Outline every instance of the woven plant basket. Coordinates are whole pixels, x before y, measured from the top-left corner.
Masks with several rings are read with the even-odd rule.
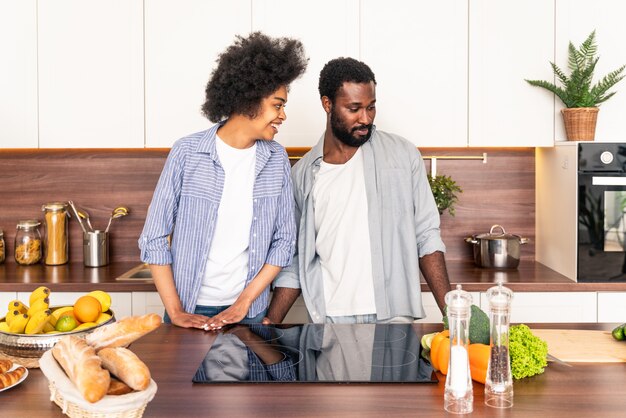
[[[566,108],[561,110],[565,126],[567,139],[571,141],[593,141],[595,137],[596,122],[599,108],[595,107],[588,107],[586,108]]]

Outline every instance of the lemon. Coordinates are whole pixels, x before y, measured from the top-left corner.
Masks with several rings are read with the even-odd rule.
[[[69,315],[59,318],[57,321],[55,328],[56,331],[65,332],[71,331],[75,329],[78,325],[77,321],[76,320],[73,316]]]
[[[86,294],[93,297],[97,299],[100,303],[102,308],[102,312],[105,312],[109,310],[111,305],[111,296],[107,293],[101,290],[96,290]]]

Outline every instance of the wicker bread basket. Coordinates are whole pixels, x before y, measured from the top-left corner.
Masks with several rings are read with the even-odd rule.
[[[124,395],[106,396],[97,402],[91,403],[85,400],[53,357],[51,351],[46,351],[39,361],[41,370],[48,380],[52,401],[59,406],[64,414],[73,418],[141,418],[147,405],[153,398],[157,390],[157,384],[152,380],[146,390],[132,392]]]

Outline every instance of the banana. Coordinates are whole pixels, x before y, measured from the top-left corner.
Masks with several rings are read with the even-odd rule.
[[[28,322],[29,322],[29,318],[27,314],[20,314],[16,316],[15,316],[9,326],[9,330],[11,333],[15,333],[20,334],[24,333],[25,328]]]
[[[0,331],[5,332],[10,332],[10,329],[8,323],[6,321],[2,321],[1,323],[0,321]]]
[[[34,314],[28,321],[25,328],[25,334],[37,334],[42,332],[45,326],[48,322],[49,317],[51,312],[48,308],[47,310],[39,311]]]
[[[44,325],[42,332],[45,333],[47,333],[51,331],[55,331],[55,330],[54,326],[49,322],[51,321],[47,321]],[[51,315],[50,316],[51,318]]]
[[[8,311],[18,310],[20,314],[21,313],[27,313],[28,309],[28,306],[27,306],[20,301],[18,300],[14,300],[8,303]]]
[[[47,298],[50,294],[50,289],[44,286],[41,286],[31,292],[29,299],[29,305],[33,306],[33,304],[36,300],[41,299]]]
[[[7,323],[8,324],[10,325],[14,317],[20,315],[21,313],[17,310],[9,310],[9,312],[7,314],[5,319]]]
[[[31,305],[27,312],[27,313],[29,317],[33,317],[38,312],[47,310],[49,307],[49,299],[48,297],[40,299],[36,299]]]

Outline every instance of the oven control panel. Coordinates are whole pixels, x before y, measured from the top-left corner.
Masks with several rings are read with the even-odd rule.
[[[626,173],[626,143],[597,143],[578,143],[578,172],[603,172]]]

